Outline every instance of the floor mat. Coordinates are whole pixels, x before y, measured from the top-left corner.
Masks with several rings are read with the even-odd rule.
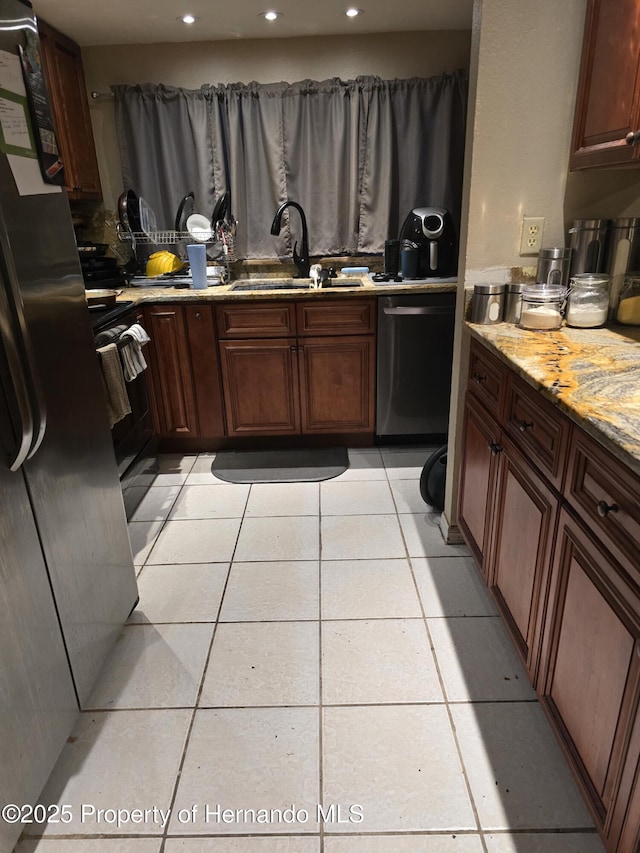
[[[220,479],[233,483],[274,483],[315,482],[333,478],[344,472],[349,467],[348,450],[340,447],[307,449],[303,448],[256,451],[218,451],[212,466],[212,473]]]

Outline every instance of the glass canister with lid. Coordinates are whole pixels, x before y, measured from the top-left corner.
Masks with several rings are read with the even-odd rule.
[[[609,275],[586,273],[576,274],[571,277],[565,318],[567,325],[580,328],[594,328],[604,325],[607,319],[609,307]]]
[[[629,273],[625,278],[618,305],[616,317],[617,322],[627,325],[640,325],[640,272]]]
[[[562,321],[562,314],[567,292],[566,288],[558,285],[537,284],[524,285],[522,292],[522,305],[518,327],[525,329],[539,331],[549,331],[559,329]]]

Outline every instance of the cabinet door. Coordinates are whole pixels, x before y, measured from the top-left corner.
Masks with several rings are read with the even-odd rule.
[[[638,593],[609,554],[563,509],[560,518],[560,533],[552,570],[550,606],[545,633],[539,688],[540,698],[568,754],[597,822],[606,835],[624,753],[633,721],[634,701],[640,685],[640,604]]]
[[[489,584],[528,670],[530,678],[535,685],[539,653],[546,588],[558,513],[559,501],[551,489],[509,441],[503,436],[503,451],[498,468],[494,516],[495,520],[488,571]]]
[[[215,333],[213,310],[212,305],[184,305],[187,330],[200,438],[219,437],[224,436],[224,420],[222,394],[219,369],[219,356]]]
[[[184,308],[179,305],[168,304],[151,306],[145,310],[151,343],[149,345],[151,361],[151,401],[156,431],[162,438],[190,438],[199,436],[195,403],[195,398],[184,312]]]
[[[227,432],[228,436],[255,435],[277,435],[296,434],[300,432],[300,411],[298,385],[297,347],[295,338],[278,339],[223,341],[219,344],[225,407]]]
[[[101,198],[101,188],[80,49],[74,42],[42,21],[38,21],[41,49],[57,137],[64,165],[65,185],[71,199]]]
[[[303,339],[299,345],[300,363],[300,384],[302,411],[302,433],[360,432],[373,432],[375,412],[374,385],[375,381],[375,337],[365,336],[313,338]]]
[[[588,8],[570,162],[571,169],[629,162],[640,155],[640,143],[627,144],[626,136],[639,130],[640,94],[640,28],[637,23],[640,7],[637,0],[590,0]]]
[[[489,542],[495,487],[497,458],[502,450],[499,440],[500,431],[497,425],[471,395],[467,394],[463,427],[463,441],[458,516],[459,525],[467,544],[486,576],[487,567],[484,561],[485,549]]]

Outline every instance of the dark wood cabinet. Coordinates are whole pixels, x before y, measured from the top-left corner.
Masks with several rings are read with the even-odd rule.
[[[616,805],[621,771],[623,767],[640,694],[640,607],[637,590],[630,586],[625,574],[603,547],[564,509],[561,516],[559,541],[553,566],[550,602],[543,653],[543,670],[539,688],[540,699],[546,709],[575,770],[585,796],[606,840],[611,840],[614,850],[616,841],[609,832]]]
[[[298,382],[297,346],[295,338],[277,339],[225,341],[220,342],[220,351],[226,415],[227,432],[228,436],[298,434],[300,430],[300,412]]]
[[[196,407],[198,419],[198,430],[200,438],[220,437],[225,434],[222,388],[220,374],[219,357],[215,331],[213,306],[204,304],[202,305],[185,305],[184,309]]]
[[[478,563],[592,813],[609,852],[638,853],[640,817],[640,482],[634,473],[475,340],[471,345],[469,381],[465,406],[459,498],[459,526]]]
[[[375,433],[375,299],[324,299],[319,302],[228,303],[216,306],[216,320],[220,343],[220,355],[228,436],[330,435],[334,434]]]
[[[637,162],[640,157],[640,25],[640,0],[589,0],[588,5],[570,160],[570,169],[574,169]]]
[[[99,199],[102,195],[80,49],[78,45],[61,33],[40,20],[38,24],[42,57],[58,142],[64,166],[65,185],[70,199]]]

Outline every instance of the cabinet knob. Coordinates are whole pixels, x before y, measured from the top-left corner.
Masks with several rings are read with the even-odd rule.
[[[518,421],[519,429],[521,432],[525,432],[529,429],[533,428],[533,423],[522,420]]]
[[[599,516],[603,518],[607,516],[610,513],[618,513],[618,508],[617,504],[608,505],[604,500],[600,500],[597,505],[597,511]]]
[[[477,373],[473,375],[473,379],[476,383],[480,384],[486,381],[487,379],[486,375],[482,375]]]
[[[195,316],[197,320],[201,320],[202,316],[200,312],[196,312]]]
[[[626,135],[625,140],[626,144],[630,146],[635,145],[639,141],[640,137],[640,131],[635,132],[631,131]]]
[[[291,345],[290,347],[290,351],[292,352],[296,352],[297,348],[295,345]]]
[[[73,187],[73,191],[78,192],[79,192],[83,189],[82,188],[80,185],[74,185]]]
[[[489,446],[492,455],[497,455],[502,452],[503,452],[503,448],[500,444],[496,442],[492,442]]]

